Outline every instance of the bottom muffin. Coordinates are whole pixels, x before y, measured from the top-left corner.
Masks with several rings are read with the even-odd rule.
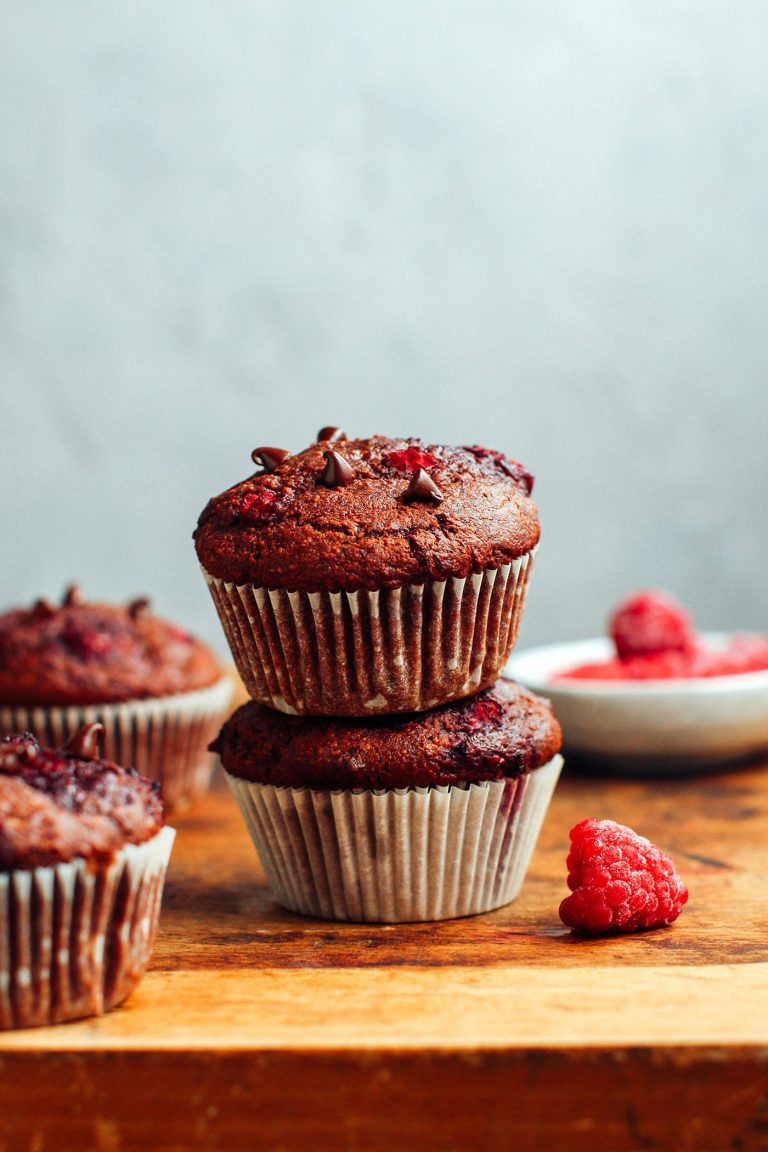
[[[484,912],[511,902],[520,890],[561,766],[561,732],[548,703],[509,681],[501,681],[476,696],[419,715],[391,715],[362,723],[350,720],[302,719],[280,714],[252,702],[239,709],[224,726],[212,749],[218,752],[276,898],[292,911],[329,919],[390,923],[451,918]]]
[[[101,725],[87,724],[60,753],[42,747],[29,732],[0,740],[0,1029],[40,1026],[102,1013],[122,1002],[141,979],[148,961],[157,923],[166,870],[175,832],[163,825],[163,811],[157,787],[133,771],[98,759],[97,738]]]

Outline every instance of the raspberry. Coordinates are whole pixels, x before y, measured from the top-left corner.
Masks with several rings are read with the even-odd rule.
[[[694,668],[694,675],[708,677],[738,674],[768,669],[768,638],[759,635],[737,634],[730,641],[724,649],[712,651],[703,648],[697,653]]]
[[[502,715],[502,709],[500,704],[492,699],[478,701],[472,706],[465,721],[472,727],[479,727],[498,722]]]
[[[239,520],[246,524],[258,526],[270,519],[277,511],[276,505],[277,499],[276,493],[267,489],[260,489],[255,492],[249,493],[242,497],[238,511]]]
[[[608,629],[620,659],[641,655],[671,651],[692,652],[696,644],[696,636],[691,619],[685,609],[672,597],[666,593],[653,590],[643,590],[629,596],[614,611],[609,621]]]
[[[180,643],[187,644],[192,643],[193,639],[192,635],[185,630],[175,625],[170,624],[167,630],[170,638]]]
[[[427,469],[439,466],[440,462],[434,455],[414,447],[409,447],[404,449],[392,451],[384,454],[382,458],[384,463],[404,472],[415,472],[421,469]]]
[[[576,666],[554,676],[552,681],[584,680],[603,681],[609,680],[620,681],[676,679],[705,674],[694,667],[693,654],[670,650]]]
[[[79,630],[75,628],[68,628],[62,634],[62,638],[66,646],[77,656],[82,659],[86,659],[107,653],[113,648],[113,642],[108,635],[90,630]]]
[[[477,445],[465,448],[478,459],[490,459],[496,467],[512,478],[519,489],[526,495],[531,495],[535,478],[517,461],[507,457],[497,451]]]
[[[688,894],[671,859],[648,840],[627,827],[610,820],[586,819],[571,830],[571,848],[568,857],[568,885],[573,893],[560,904],[559,915],[566,925],[588,935],[635,931],[668,925],[677,918],[688,899]]]

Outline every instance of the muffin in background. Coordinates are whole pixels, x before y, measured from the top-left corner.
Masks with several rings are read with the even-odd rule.
[[[533,479],[519,463],[487,448],[426,445],[415,439],[347,439],[339,429],[324,428],[317,443],[293,456],[284,449],[261,447],[252,453],[261,470],[210,501],[201,515],[195,535],[196,550],[241,677],[252,699],[291,714],[364,716],[425,710],[471,694],[495,682],[515,642],[539,531],[538,511],[530,497]]]
[[[42,599],[29,608],[17,608],[0,615],[0,735],[26,730],[53,747],[61,747],[84,723],[99,722],[104,726],[104,753],[106,758],[133,768],[160,784],[167,807],[177,807],[207,788],[213,762],[206,748],[227,712],[234,686],[209,648],[187,632],[151,612],[147,598],[136,599],[126,606],[84,601],[74,584],[57,607]]]
[[[510,681],[501,680],[478,695],[417,715],[391,715],[366,721],[289,717],[250,701],[233,714],[214,743],[277,901],[292,911],[328,919],[392,923],[444,919],[488,911],[512,901],[519,893],[561,766],[561,732],[548,703]]]
[[[28,732],[0,740],[0,1029],[41,1026],[105,1012],[122,1002],[136,986],[147,966],[157,923],[166,869],[175,834],[165,823],[157,786],[137,774],[98,757],[99,723],[85,725],[60,752],[45,748]]]

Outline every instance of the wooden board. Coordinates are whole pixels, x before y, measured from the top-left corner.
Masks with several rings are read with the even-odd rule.
[[[768,766],[663,784],[564,777],[558,788],[522,895],[513,905],[492,914],[434,925],[364,926],[311,921],[275,906],[225,783],[175,823],[179,831],[151,970],[126,1006],[106,1017],[44,1030],[0,1034],[0,1152],[37,1152],[220,1149],[405,1152],[428,1149],[527,1150],[566,1147],[574,1152],[643,1149],[708,1152],[768,1150]],[[569,827],[585,816],[610,817],[629,824],[670,851],[690,888],[691,900],[676,926],[644,935],[593,941],[574,939],[559,922]]]

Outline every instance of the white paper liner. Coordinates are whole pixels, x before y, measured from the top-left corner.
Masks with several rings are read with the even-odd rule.
[[[45,745],[59,749],[85,723],[99,720],[105,727],[103,757],[126,767],[132,767],[151,780],[159,781],[166,806],[170,808],[207,789],[215,757],[206,748],[217,734],[231,702],[234,686],[232,679],[225,676],[208,688],[159,698],[82,706],[0,707],[0,734],[5,735],[26,731],[32,732]]]
[[[326,919],[389,923],[446,919],[485,912],[511,902],[518,895],[563,762],[557,755],[551,762],[519,778],[459,786],[371,791],[344,790],[328,792],[251,783],[228,774],[229,783],[240,807],[269,882],[279,903],[295,912]]]
[[[158,919],[163,883],[176,831],[166,827],[146,843],[125,846],[108,867],[91,868],[83,858],[51,866],[0,873],[0,1030],[48,1025],[76,1018],[103,1013],[123,1001],[141,979],[148,962]]]
[[[496,680],[516,641],[535,549],[506,565],[466,577],[371,591],[305,592],[228,583],[203,570],[239,672],[250,697],[286,713],[318,715],[373,715],[379,713],[421,711],[473,693]]]

